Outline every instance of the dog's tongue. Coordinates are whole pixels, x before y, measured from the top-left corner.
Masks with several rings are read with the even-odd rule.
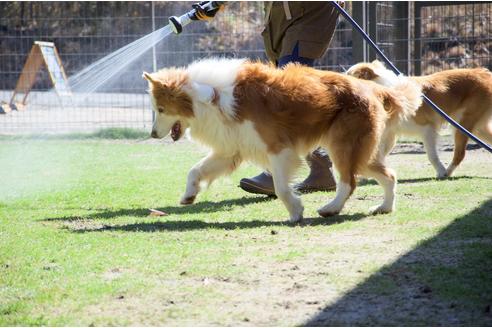
[[[177,121],[172,127],[171,134],[171,138],[172,136],[173,141],[177,141],[180,138],[181,134],[181,125],[179,121]]]

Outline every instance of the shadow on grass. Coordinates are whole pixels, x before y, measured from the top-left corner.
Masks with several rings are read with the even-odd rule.
[[[426,153],[422,142],[412,142],[408,143],[398,143],[389,155],[410,154],[424,154]],[[447,152],[454,151],[454,144],[444,144],[439,147],[440,151]],[[482,148],[479,144],[467,144],[466,149],[468,151],[472,150],[476,150]]]
[[[302,325],[307,326],[469,326],[492,326],[492,199],[483,203],[476,209],[454,221],[437,235],[423,242],[391,264],[387,265],[354,288],[333,304],[329,305],[317,313]]]
[[[102,227],[82,229],[73,229],[72,232],[88,232],[114,230],[115,231],[133,231],[146,232],[169,231],[181,231],[211,229],[220,229],[224,230],[245,229],[269,226],[308,226],[329,225],[338,224],[347,221],[357,221],[367,216],[361,213],[349,215],[339,215],[328,218],[304,218],[303,223],[290,223],[286,221],[269,221],[261,220],[230,222],[209,222],[198,220],[167,220],[166,216],[161,217],[160,221],[136,223],[121,225],[103,225]],[[251,204],[272,201],[276,197],[260,196],[254,197],[245,197],[234,199],[223,200],[218,202],[205,201],[187,206],[171,206],[155,208],[168,214],[194,214],[226,211],[235,206],[245,206]],[[112,211],[100,211],[91,214],[79,216],[69,216],[49,218],[42,219],[41,221],[68,221],[109,219],[128,216],[135,217],[149,218],[149,208],[138,208],[136,209],[120,209]]]
[[[246,221],[224,222],[207,222],[199,220],[165,220],[165,218],[161,221],[147,222],[119,225],[105,226],[96,228],[78,229],[71,229],[70,232],[82,233],[104,231],[117,231],[140,232],[178,231],[207,230],[211,229],[222,230],[249,229],[261,227],[285,227],[308,226],[328,226],[350,221],[359,221],[367,216],[361,213],[349,215],[340,215],[328,218],[306,218],[300,223],[292,223],[285,221],[272,221],[258,220]]]
[[[187,214],[204,213],[217,212],[229,209],[230,207],[237,206],[243,206],[251,204],[270,201],[275,199],[274,197],[262,196],[257,196],[255,197],[244,197],[240,198],[223,200],[218,202],[204,201],[199,201],[195,204],[184,206],[176,206],[158,207],[157,209],[168,214]],[[50,218],[43,219],[42,221],[70,221],[84,219],[108,219],[125,216],[146,217],[149,215],[149,208],[138,208],[136,209],[122,209],[111,211],[100,211],[92,214],[81,216],[70,216]]]
[[[483,180],[492,180],[492,178],[490,177],[467,176],[455,176],[457,177],[453,177],[442,179],[438,179],[434,177],[428,177],[409,179],[398,179],[398,183],[401,184],[409,184],[427,182],[442,182],[460,180],[472,180],[470,179],[478,180],[482,179]],[[362,179],[362,180],[358,182],[358,186],[373,185],[377,185],[376,181],[372,179]]]
[[[260,196],[244,197],[233,199],[229,199],[216,202],[208,201],[199,201],[195,204],[184,206],[169,206],[155,208],[168,214],[187,214],[210,213],[228,210],[232,207],[237,206],[245,206],[250,204],[273,201],[276,197]],[[40,221],[72,221],[84,219],[85,220],[110,219],[120,217],[149,217],[149,208],[132,208],[130,209],[106,210],[98,211],[92,214],[46,218]],[[440,181],[433,178],[418,178],[414,179],[404,179],[398,181],[401,183],[415,183],[431,181]],[[451,180],[470,179],[492,179],[488,177],[459,176],[461,177],[453,177],[443,181]],[[378,184],[375,180],[361,180],[358,185],[361,186]]]

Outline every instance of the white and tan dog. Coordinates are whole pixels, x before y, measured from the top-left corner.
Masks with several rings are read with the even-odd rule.
[[[448,70],[421,77],[410,77],[398,76],[377,60],[370,63],[360,63],[353,66],[346,73],[365,80],[371,80],[382,85],[388,86],[399,85],[402,80],[410,80],[422,85],[422,92],[444,111],[461,125],[487,143],[492,144],[492,73],[485,68],[463,69]],[[424,102],[415,115],[399,129],[398,134],[407,135],[418,135],[422,140],[428,157],[437,172],[437,178],[449,177],[464,158],[468,137],[456,129],[454,137],[455,141],[454,155],[452,161],[446,169],[439,159],[436,145],[439,131],[445,120]],[[387,145],[388,153],[392,149],[394,141],[384,141]]]
[[[384,189],[384,202],[373,209],[373,213],[385,213],[394,210],[396,180],[395,173],[384,165],[384,153],[378,148],[383,134],[391,133],[395,126],[408,119],[421,104],[420,88],[413,83],[406,83],[392,89],[342,74],[318,70],[290,63],[283,69],[239,59],[208,59],[193,63],[189,67],[165,69],[152,74],[144,73],[143,77],[149,81],[150,93],[156,117],[152,132],[153,137],[162,138],[171,133],[173,140],[178,140],[189,127],[190,137],[211,148],[211,153],[189,171],[186,190],[180,204],[192,204],[200,189],[200,182],[211,182],[219,176],[232,172],[242,161],[251,161],[272,172],[276,194],[286,206],[293,222],[301,220],[303,215],[303,206],[300,199],[294,194],[289,184],[291,177],[300,163],[300,156],[304,156],[319,146],[326,148],[340,176],[335,199],[318,210],[320,215],[327,216],[339,213],[356,186],[355,175],[360,174],[375,178]]]

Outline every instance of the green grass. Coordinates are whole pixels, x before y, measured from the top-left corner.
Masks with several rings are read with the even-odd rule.
[[[148,131],[144,130],[129,128],[105,128],[92,132],[87,132],[85,133],[81,132],[61,134],[37,134],[15,135],[0,135],[0,140],[3,141],[35,140],[61,140],[65,139],[69,140],[100,139],[107,139],[114,140],[123,139],[127,140],[142,139],[148,139],[150,136]]]
[[[382,189],[371,182],[361,183],[339,217],[317,218],[316,209],[333,197],[334,193],[317,193],[303,196],[307,221],[302,225],[286,224],[287,213],[280,201],[248,194],[236,187],[240,178],[258,173],[256,167],[245,165],[230,177],[219,180],[199,196],[195,205],[184,207],[178,206],[188,169],[206,153],[190,143],[162,144],[147,142],[116,142],[92,140],[37,140],[30,138],[0,140],[0,154],[2,173],[0,209],[0,325],[300,325],[304,324],[377,325],[490,325],[492,297],[492,158],[483,151],[471,151],[452,179],[440,181],[433,179],[434,173],[424,154],[398,154],[389,157],[389,164],[397,170],[399,179],[397,211],[389,215],[368,216],[368,208],[382,201]],[[170,214],[164,217],[149,217],[149,208],[156,208]],[[447,162],[452,153],[446,152],[442,155]],[[125,134],[111,132],[114,138]]]

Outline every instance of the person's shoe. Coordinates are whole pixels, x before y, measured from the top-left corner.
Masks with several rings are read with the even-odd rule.
[[[251,193],[268,195],[269,196],[275,196],[274,184],[272,176],[268,172],[263,172],[257,176],[250,178],[244,178],[240,180],[240,187],[244,190]]]
[[[336,183],[332,171],[332,164],[328,156],[324,152],[317,150],[305,158],[310,168],[310,173],[306,179],[302,182],[295,185],[294,188],[297,191],[301,193],[308,193],[320,191],[332,191],[336,189]]]

